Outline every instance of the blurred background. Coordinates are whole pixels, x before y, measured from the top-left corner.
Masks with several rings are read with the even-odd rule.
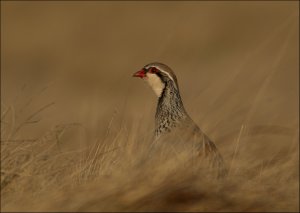
[[[135,118],[142,118],[152,125],[156,104],[156,98],[152,91],[139,79],[132,78],[132,74],[146,64],[155,61],[167,64],[174,70],[178,78],[184,103],[194,120],[215,140],[222,140],[232,132],[240,130],[241,125],[256,126],[261,125],[276,126],[277,130],[290,133],[298,129],[299,85],[299,23],[298,2],[201,2],[130,2],[81,1],[67,2],[6,2],[1,2],[1,103],[2,109],[13,105],[20,120],[26,111],[34,112],[43,105],[54,102],[55,104],[44,111],[37,128],[32,132],[25,128],[21,130],[25,137],[32,137],[60,122],[80,122],[85,124],[90,134],[101,132],[114,113],[123,114],[117,118],[128,120]]]
[[[21,123],[36,112],[32,123],[19,128],[13,139],[32,139],[37,138],[56,125],[66,123],[79,123],[85,128],[84,133],[80,131],[72,131],[64,136],[72,140],[65,140],[65,150],[79,149],[105,133],[109,124],[112,133],[117,133],[123,124],[129,128],[135,125],[140,134],[151,134],[154,126],[154,116],[157,99],[151,89],[140,79],[132,78],[132,74],[148,63],[156,61],[164,63],[171,67],[177,76],[183,101],[187,110],[195,121],[217,145],[228,161],[235,148],[235,140],[240,137],[240,158],[254,156],[258,159],[268,159],[284,148],[292,150],[298,148],[299,130],[299,1],[236,1],[232,2],[206,1],[141,1],[40,1],[1,1],[1,113],[7,115],[1,122],[7,126],[5,134],[10,136],[17,123]],[[115,121],[110,125],[113,117]]]

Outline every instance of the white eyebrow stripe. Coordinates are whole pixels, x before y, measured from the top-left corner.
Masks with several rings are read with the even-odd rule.
[[[174,80],[171,75],[167,72],[156,66],[153,66],[165,74],[174,82]]]

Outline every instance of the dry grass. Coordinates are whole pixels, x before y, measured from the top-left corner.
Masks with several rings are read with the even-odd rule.
[[[298,2],[241,3],[173,2],[170,8],[167,2],[121,3],[96,2],[90,3],[74,2],[69,5],[32,2],[23,3],[11,2],[1,3],[1,15],[3,24],[1,78],[1,211],[211,211],[299,211],[299,80],[299,25]],[[131,74],[145,64],[157,60],[169,64],[176,72],[186,108],[197,123],[216,143],[224,158],[229,169],[229,176],[223,180],[216,180],[208,175],[206,169],[193,167],[184,160],[189,153],[179,153],[173,158],[166,155],[169,149],[148,155],[152,140],[155,97],[148,88],[136,79],[130,79]]]
[[[77,124],[71,124],[59,125],[34,141],[2,139],[1,168],[1,179],[2,207],[4,211],[296,211],[298,202],[298,156],[298,144],[294,142],[290,147],[286,147],[276,154],[271,156],[266,160],[258,160],[258,156],[254,155],[245,159],[239,157],[239,146],[243,146],[240,142],[247,137],[243,131],[246,127],[242,127],[236,140],[236,146],[222,150],[230,163],[230,174],[225,180],[218,180],[207,178],[205,170],[195,171],[191,165],[183,162],[179,156],[157,160],[145,156],[151,142],[146,133],[137,134],[137,124],[129,128],[122,126],[117,135],[110,133],[113,123],[113,117],[107,128],[107,132],[88,149],[68,152],[60,150],[61,136],[71,128],[82,128]],[[15,132],[17,128],[13,128],[10,132]],[[5,125],[3,125],[3,133],[5,133]],[[11,113],[7,112],[7,116]]]

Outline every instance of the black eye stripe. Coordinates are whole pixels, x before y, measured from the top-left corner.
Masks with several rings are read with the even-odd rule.
[[[163,73],[159,71],[160,70],[155,67],[151,67],[147,68],[145,67],[144,69],[145,71],[150,73],[155,74],[163,81],[165,81],[165,80],[170,78]]]
[[[156,74],[164,83],[164,77],[162,73],[158,72]]]
[[[151,73],[156,74],[160,73],[158,68],[154,67],[147,67],[149,68],[144,67],[143,70],[145,70],[147,72]]]

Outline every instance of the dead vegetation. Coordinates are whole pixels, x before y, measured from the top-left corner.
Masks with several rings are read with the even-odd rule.
[[[61,151],[60,143],[66,143],[60,138],[71,128],[82,128],[78,123],[58,125],[35,140],[21,140],[15,139],[18,135],[9,132],[16,132],[16,128],[23,128],[17,124],[8,132],[6,125],[2,123],[1,178],[2,211],[9,211],[280,211],[295,211],[298,207],[298,157],[298,143],[295,142],[265,160],[257,160],[261,157],[254,155],[246,159],[239,156],[240,142],[245,135],[244,131],[247,126],[242,127],[235,141],[235,147],[228,147],[223,150],[230,169],[228,177],[223,180],[207,178],[206,170],[194,170],[191,164],[183,163],[184,154],[158,160],[145,157],[152,137],[147,138],[145,134],[138,135],[135,127],[129,128],[122,127],[117,134],[111,134],[110,130],[113,125],[113,118],[107,127],[107,132],[90,147],[76,151]],[[11,112],[4,110],[6,116],[12,116]],[[258,143],[256,149],[260,149]]]

